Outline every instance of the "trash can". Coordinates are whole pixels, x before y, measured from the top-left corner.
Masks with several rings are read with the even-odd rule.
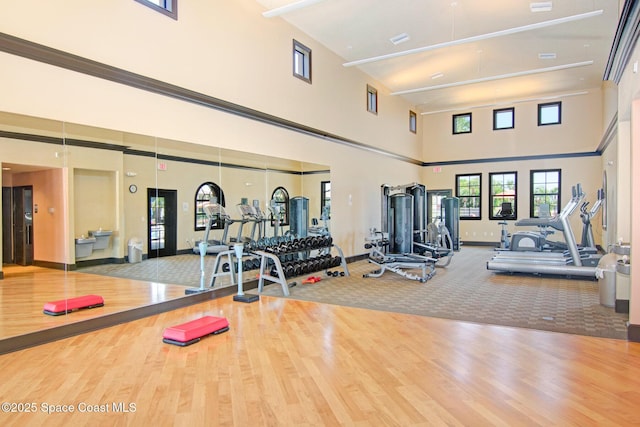
[[[616,273],[616,312],[621,313],[629,313],[630,287],[630,262],[628,256],[624,255],[622,258],[617,260]]]
[[[142,261],[142,255],[143,245],[141,239],[133,238],[128,241],[128,253],[127,257],[129,263],[138,263]]]
[[[606,307],[614,307],[616,298],[616,276],[617,256],[613,253],[608,253],[601,258],[596,269],[596,277],[598,278],[599,290],[599,300],[600,304]]]

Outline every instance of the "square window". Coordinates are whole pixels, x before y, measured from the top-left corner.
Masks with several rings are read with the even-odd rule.
[[[311,51],[312,50],[295,40],[293,40],[293,75],[311,84]]]
[[[538,104],[538,126],[561,124],[561,102],[554,102],[552,103]]]
[[[453,134],[458,134],[471,133],[472,129],[472,113],[465,113],[463,114],[453,115]]]
[[[413,111],[409,111],[409,130],[413,133],[417,133],[417,114]]]
[[[514,108],[506,108],[504,109],[499,109],[493,110],[493,130],[512,129],[514,128]]]
[[[369,85],[367,85],[367,111],[376,114],[378,113],[378,101],[377,90],[373,87]]]

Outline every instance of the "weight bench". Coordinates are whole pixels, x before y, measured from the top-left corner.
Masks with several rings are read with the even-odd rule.
[[[102,297],[97,295],[86,295],[62,300],[47,302],[44,306],[43,312],[46,314],[55,316],[69,313],[76,310],[100,307],[104,305],[104,301]]]
[[[229,330],[229,324],[226,318],[211,316],[204,316],[204,317],[185,323],[171,327],[165,329],[163,336],[163,342],[180,346],[187,346],[195,343],[199,341],[201,337],[212,334],[219,334]]]

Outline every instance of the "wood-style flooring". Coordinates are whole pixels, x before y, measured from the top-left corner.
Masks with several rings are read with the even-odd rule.
[[[3,265],[4,280],[0,280],[0,339],[61,326],[76,322],[168,301],[173,299],[185,297],[185,287],[183,286],[116,278],[30,266]],[[51,316],[43,315],[43,307],[46,302],[65,299],[94,293],[103,297],[106,303],[104,307],[75,312],[71,315]]]
[[[621,426],[640,425],[640,343],[432,318],[263,296],[255,303],[236,302],[228,296],[0,356],[1,425],[94,426],[157,426],[415,426],[445,425],[452,426]],[[227,317],[231,330],[183,348],[161,342],[164,329],[205,315]],[[128,286],[128,280],[114,279],[113,283]],[[66,315],[70,319],[85,312]]]

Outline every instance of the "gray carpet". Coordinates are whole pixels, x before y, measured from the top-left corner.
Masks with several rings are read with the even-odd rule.
[[[434,317],[608,338],[627,339],[627,316],[599,304],[598,281],[494,273],[485,269],[486,262],[492,256],[492,249],[484,247],[464,247],[454,255],[448,268],[437,269],[437,275],[425,283],[409,280],[391,272],[386,272],[380,278],[363,278],[363,274],[373,271],[377,267],[365,260],[349,264],[350,277],[330,277],[320,272],[311,274],[323,278],[316,284],[302,284],[303,280],[310,275],[289,280],[298,284],[291,288],[289,298],[384,311],[399,312]],[[200,282],[200,258],[192,254],[174,257],[150,260],[137,264],[114,265],[85,268],[78,270],[84,272],[198,287]],[[284,297],[279,284],[266,285],[262,295]],[[207,273],[213,269],[214,257],[207,257]],[[254,277],[254,273],[245,273],[245,278]],[[225,285],[220,281],[216,287]]]
[[[124,278],[195,287],[199,287],[201,282],[201,264],[200,256],[195,254],[186,254],[177,256],[148,259],[138,263],[110,264],[78,268],[78,272]],[[205,261],[205,286],[208,287],[211,281],[211,277],[215,264],[215,256],[206,256]],[[226,286],[230,284],[229,278],[224,276],[216,279],[216,287]]]
[[[500,274],[486,270],[486,261],[490,259],[492,248],[465,247],[455,254],[449,267],[437,270],[437,274],[425,284],[406,279],[392,272],[386,272],[380,278],[363,278],[363,274],[376,270],[376,266],[365,261],[349,264],[350,277],[322,277],[322,281],[315,284],[303,284],[298,280],[298,285],[290,289],[290,298],[340,305],[442,318],[600,337],[626,339],[628,314],[615,313],[614,309],[599,305],[598,281],[520,275]],[[264,295],[284,297],[278,284],[265,287]]]

